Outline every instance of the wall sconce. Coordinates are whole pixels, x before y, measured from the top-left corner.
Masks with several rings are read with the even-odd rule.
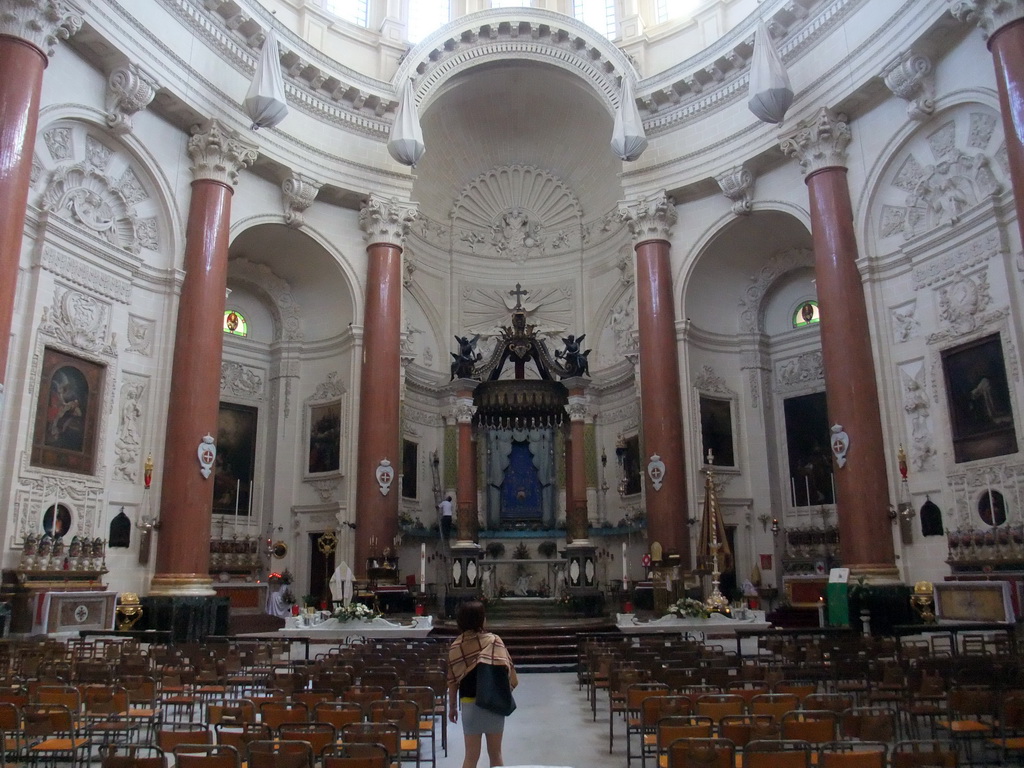
[[[607,463],[607,456],[605,451],[603,447],[600,459],[602,467],[606,467]]]
[[[891,522],[895,523],[898,517],[898,514],[895,508],[890,504],[888,510],[888,515]]]
[[[780,527],[778,518],[772,518],[771,529],[773,536],[777,536],[780,530]]]
[[[757,517],[762,526],[764,532],[767,532],[768,524],[772,519],[770,515],[766,513],[763,513]],[[774,533],[774,527],[773,530]]]

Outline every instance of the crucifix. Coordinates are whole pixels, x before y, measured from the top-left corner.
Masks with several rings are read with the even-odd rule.
[[[529,291],[521,289],[521,284],[517,282],[515,290],[511,290],[508,292],[510,296],[516,296],[516,302],[515,310],[523,310],[524,308],[521,304],[521,298],[529,294]]]

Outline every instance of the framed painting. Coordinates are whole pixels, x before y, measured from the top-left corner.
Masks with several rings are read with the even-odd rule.
[[[31,455],[31,465],[81,474],[94,474],[99,416],[102,406],[105,365],[45,346],[39,383]]]
[[[325,402],[308,404],[308,450],[306,464],[306,475],[320,475],[340,472],[340,460],[342,421],[341,399]]]
[[[1006,581],[964,582],[943,582],[934,584],[935,612],[938,622],[1011,622],[1016,620],[1011,598],[1011,583]]]
[[[1005,455],[1017,452],[1014,419],[1006,373],[1002,346],[999,333],[941,352],[955,461],[959,463]]]
[[[215,461],[213,500],[213,514],[249,516],[252,512],[252,492],[255,469],[258,419],[257,407],[221,402],[218,415],[217,453]]]
[[[699,394],[699,409],[702,444],[702,461],[706,462],[710,450],[715,466],[726,467],[736,467],[732,410],[732,400],[713,397]]]

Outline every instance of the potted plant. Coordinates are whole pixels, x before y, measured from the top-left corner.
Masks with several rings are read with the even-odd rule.
[[[556,542],[549,540],[541,542],[538,546],[538,553],[543,557],[549,559],[554,558],[557,553],[557,546]]]
[[[504,544],[499,541],[493,541],[486,544],[485,551],[488,557],[492,559],[499,559],[504,556],[506,549]]]

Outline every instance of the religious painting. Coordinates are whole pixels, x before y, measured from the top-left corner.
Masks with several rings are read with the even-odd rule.
[[[48,347],[44,349],[37,401],[31,459],[31,463],[36,466],[82,474],[93,474],[94,470],[99,415],[102,405],[102,390],[105,366]]]
[[[1013,622],[1015,618],[1009,581],[986,581],[984,582],[947,582],[934,584],[935,606],[935,614],[939,622]]]
[[[320,474],[340,471],[341,429],[341,400],[331,402],[314,404],[309,406],[308,420],[309,428],[307,474]]]
[[[258,412],[256,407],[221,402],[218,415],[217,452],[215,462],[213,492],[213,514],[248,516],[252,514],[252,498],[256,453]]]
[[[408,440],[403,440],[401,489],[403,498],[416,499],[418,495],[418,444]]]
[[[785,399],[784,406],[787,450],[790,470],[789,487],[789,499],[793,507],[804,507],[834,504],[833,461],[830,445],[830,435],[826,396],[823,392]]]
[[[501,488],[501,521],[541,520],[543,516],[541,493],[541,485],[538,472],[529,443],[525,441],[512,441],[508,462]]]
[[[617,446],[616,450],[622,469],[622,477],[620,481],[620,495],[627,496],[641,494],[642,473],[640,455],[640,444],[638,436],[631,436],[622,441],[621,449]]]
[[[701,395],[699,399],[700,418],[702,442],[702,461],[707,462],[709,450],[712,456],[713,466],[732,467],[736,466],[733,439],[732,400],[708,397]]]
[[[50,505],[43,514],[42,523],[43,529],[45,533],[55,538],[61,538],[70,530],[72,522],[72,515],[70,509],[63,504],[59,504]]]
[[[1001,341],[998,333],[945,351],[942,357],[951,427],[955,462],[962,463],[1014,453],[1018,450],[1012,410]]]

